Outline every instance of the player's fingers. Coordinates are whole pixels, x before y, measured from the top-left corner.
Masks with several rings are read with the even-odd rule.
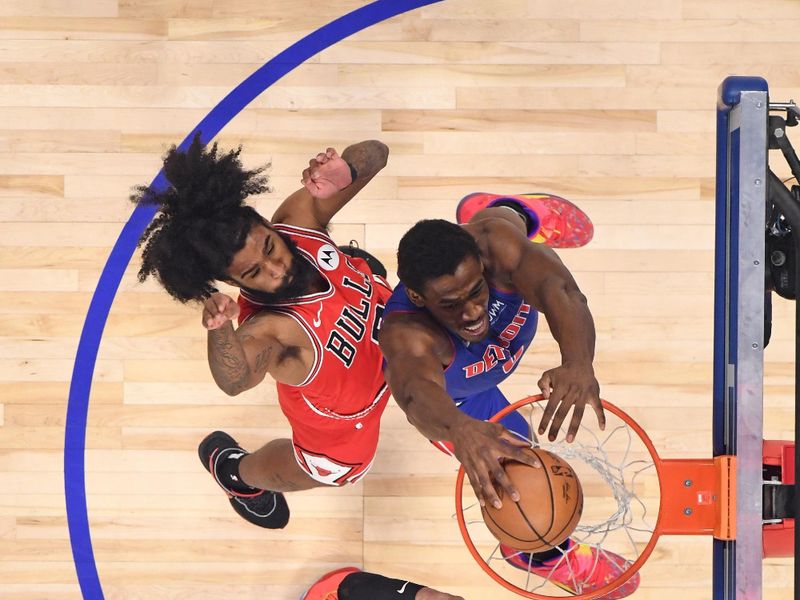
[[[319,153],[316,157],[316,162],[320,164],[323,164],[328,161],[329,157],[324,153]]]
[[[513,453],[509,453],[512,460],[537,468],[543,467],[541,463],[534,453],[532,453],[529,445],[525,448],[515,449]]]
[[[519,436],[512,432],[504,428],[501,434],[500,433],[500,438],[506,443],[514,447],[526,448],[530,448],[530,441],[524,438]]]
[[[232,319],[238,316],[240,309],[239,305],[231,299],[227,304],[224,311],[224,316],[228,319]]]
[[[573,415],[568,430],[566,440],[569,444],[573,442],[580,426],[585,408],[585,403],[580,401],[575,403]]]
[[[519,493],[515,486],[508,476],[504,468],[498,463],[496,468],[493,469],[491,473],[491,480],[500,486],[512,501],[517,502],[519,501]]]
[[[549,398],[544,410],[543,415],[538,428],[538,434],[544,434],[550,421],[559,405],[563,394],[556,390]]]
[[[225,314],[226,311],[231,303],[232,299],[225,295],[220,295],[216,300],[217,314],[221,315]]]
[[[303,182],[304,187],[307,189],[312,196],[316,197],[319,192],[319,186],[315,182],[311,180],[306,180],[308,181]]]
[[[475,495],[479,502],[481,506],[485,506],[486,503],[482,491],[481,486],[476,474],[472,470],[465,467],[465,470],[467,474],[467,477]]]
[[[326,150],[326,154],[330,160],[331,159],[338,158],[338,154],[336,150],[332,147],[328,147]]]
[[[232,304],[236,304],[235,303],[232,298],[224,294],[218,294],[216,297],[217,308],[219,313],[224,313],[227,308]]]
[[[538,386],[542,394],[545,399],[549,399],[552,387],[552,379],[549,373],[544,373],[538,382]]]
[[[603,408],[602,403],[598,397],[591,402],[593,408],[597,416],[599,427],[601,430],[605,430],[606,422],[605,413]]]
[[[219,312],[219,304],[220,300],[215,293],[204,302],[204,312],[208,312],[210,314],[215,314]]]
[[[557,436],[562,424],[567,416],[573,404],[573,400],[569,397],[563,398],[559,407],[554,416],[549,429],[548,438],[551,442],[555,440]]]
[[[317,193],[320,188],[320,186],[317,180],[313,179],[310,176],[302,182],[303,186],[310,192],[312,193],[312,195]]]
[[[483,496],[486,502],[490,504],[495,508],[498,509],[502,508],[502,502],[492,482],[491,477],[487,474],[483,474],[479,476],[480,484]],[[503,473],[505,475],[504,470]]]

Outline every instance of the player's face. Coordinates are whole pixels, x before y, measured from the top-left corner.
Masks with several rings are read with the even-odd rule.
[[[453,275],[446,275],[429,281],[425,286],[423,301],[424,305],[434,318],[465,341],[476,342],[485,338],[489,333],[489,320],[488,311],[489,289],[483,274],[483,265],[477,258],[469,256],[458,266]]]
[[[258,222],[252,226],[242,249],[235,254],[228,269],[228,275],[236,285],[258,292],[287,298],[289,290],[302,293],[304,290],[296,290],[305,262],[277,231]]]

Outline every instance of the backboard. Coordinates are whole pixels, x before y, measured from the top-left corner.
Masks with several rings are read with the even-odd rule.
[[[764,362],[765,266],[764,222],[766,213],[768,158],[767,128],[769,105],[767,81],[752,77],[729,77],[720,86],[718,96],[714,347],[713,432],[713,454],[736,456],[735,540],[713,540],[714,600],[752,600],[761,597],[762,586],[763,386]]]

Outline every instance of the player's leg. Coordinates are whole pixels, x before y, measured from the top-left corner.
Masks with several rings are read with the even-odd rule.
[[[366,456],[367,464],[350,464],[351,449],[340,441],[349,442],[352,437],[345,429],[353,425],[348,422],[341,422],[317,415],[311,411],[293,411],[291,407],[298,406],[296,389],[278,387],[279,401],[293,431],[293,439],[280,439],[271,441],[259,450],[251,454],[244,450],[230,435],[220,431],[214,432],[205,438],[198,448],[199,456],[205,467],[227,494],[235,511],[247,521],[266,528],[283,528],[289,520],[289,509],[282,492],[302,490],[325,485],[342,485],[354,481],[365,472],[371,462],[377,443],[379,417],[388,397],[380,403],[381,410],[375,411],[375,423],[369,420],[367,449],[362,448],[363,444],[356,448]],[[343,460],[337,456],[337,450],[343,454]],[[336,440],[340,440],[338,449]]]
[[[296,459],[292,439],[276,439],[268,443],[256,452],[247,455],[242,458],[239,465],[239,474],[244,483],[255,488],[275,490],[281,492],[298,491],[326,485],[325,483],[316,480],[300,467]]]
[[[283,528],[289,521],[289,508],[281,491],[272,490],[267,487],[258,487],[247,484],[252,480],[244,478],[240,472],[243,460],[250,455],[229,435],[220,431],[215,431],[204,438],[197,449],[201,462],[228,496],[231,505],[238,514],[248,521],[259,526],[272,529]]]
[[[533,241],[557,248],[572,248],[587,245],[593,236],[593,226],[588,216],[579,208],[564,198],[548,194],[535,193],[504,196],[480,192],[468,195],[461,200],[456,211],[457,223],[466,223],[473,219],[477,213],[492,207],[505,207],[514,211],[525,221],[528,237]]]
[[[359,571],[351,566],[328,573],[315,582],[301,598],[301,600],[463,600],[463,598],[442,592],[408,581],[388,578],[377,574]]]

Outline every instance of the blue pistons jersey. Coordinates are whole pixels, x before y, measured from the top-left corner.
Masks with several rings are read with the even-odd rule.
[[[490,322],[488,336],[480,342],[467,343],[446,328],[441,328],[448,336],[454,348],[453,361],[444,371],[447,393],[459,404],[461,400],[492,390],[513,372],[533,339],[537,328],[538,314],[519,294],[490,288],[488,310]],[[399,283],[385,307],[384,318],[394,312],[428,312],[414,305],[407,296],[405,284]]]

